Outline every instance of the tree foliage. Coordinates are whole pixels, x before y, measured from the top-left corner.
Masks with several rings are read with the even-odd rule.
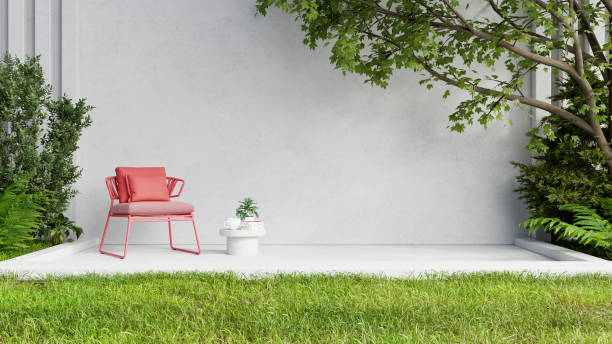
[[[37,234],[56,243],[63,242],[69,233],[80,235],[82,230],[63,215],[76,192],[72,186],[81,175],[81,169],[73,163],[74,153],[78,148],[77,144],[83,130],[92,123],[88,113],[93,108],[86,104],[84,99],[74,101],[64,96],[57,99],[52,98],[52,87],[45,82],[38,58],[27,58],[22,61],[7,54],[0,65],[0,125],[0,162],[0,191],[5,190],[11,185],[27,176],[29,180],[25,192],[29,194],[36,194],[40,192],[50,192],[52,196],[45,198],[40,205],[44,211],[42,220]]]
[[[469,125],[478,123],[485,127],[494,120],[502,119],[513,103],[520,103],[546,111],[588,135],[606,157],[605,166],[612,174],[612,150],[609,145],[611,137],[609,97],[612,92],[610,66],[611,35],[603,42],[594,32],[595,28],[605,26],[612,10],[612,0],[593,1],[491,0],[481,2],[448,0],[257,0],[257,11],[265,16],[270,7],[277,7],[295,16],[305,35],[304,43],[313,49],[321,45],[331,45],[331,61],[338,70],[363,75],[370,84],[386,87],[394,70],[407,69],[422,73],[421,83],[431,88],[437,80],[466,91],[468,96],[449,117],[451,131],[461,132]],[[522,92],[525,76],[530,72],[548,67],[576,82],[584,100],[583,106],[568,110],[546,99],[532,98]],[[585,76],[585,71],[594,71],[595,82]],[[555,50],[559,51],[564,58],[556,58]],[[443,97],[450,95],[448,89]]]

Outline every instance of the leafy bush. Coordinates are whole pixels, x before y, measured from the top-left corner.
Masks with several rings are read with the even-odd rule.
[[[547,116],[541,122],[538,128],[534,128],[527,134],[531,139],[527,149],[535,154],[533,164],[511,163],[520,170],[517,180],[520,185],[516,190],[527,204],[532,217],[559,217],[567,221],[571,220],[571,215],[557,207],[561,204],[575,204],[595,209],[601,209],[601,199],[612,196],[612,179],[606,168],[606,156],[596,145],[594,138],[582,132],[572,125],[554,116]],[[578,109],[585,105],[584,97],[580,89],[572,79],[565,79],[559,85],[559,91],[552,99],[564,102],[567,110],[579,113]],[[597,80],[592,71],[586,71],[586,76],[599,90],[602,82]],[[607,111],[606,96],[602,96],[598,105],[601,111]]]
[[[562,236],[571,238],[584,245],[592,246],[596,248],[601,247],[608,253],[608,258],[612,260],[612,224],[610,221],[612,218],[612,199],[606,198],[601,201],[605,212],[605,216],[600,216],[597,211],[580,205],[572,204],[559,205],[559,210],[572,213],[574,218],[572,223],[568,223],[558,218],[538,217],[532,218],[520,224],[521,228],[534,232],[540,228],[550,231]]]
[[[74,162],[73,156],[78,147],[77,143],[84,128],[91,126],[91,119],[87,114],[93,107],[86,105],[84,98],[74,101],[64,96],[59,99],[52,99],[52,87],[45,82],[38,58],[26,58],[22,61],[7,54],[0,65],[0,140],[0,192],[26,176],[32,176],[25,188],[27,194],[51,191],[50,196],[41,205],[44,210],[36,235],[57,243],[62,242],[70,232],[78,237],[83,231],[63,215],[77,192],[72,186],[81,175],[81,170]]]
[[[576,139],[569,133],[565,133],[565,128],[561,127],[558,132],[555,140],[546,139],[542,141],[547,145],[547,151],[541,155],[535,156],[533,164],[511,163],[521,171],[516,179],[520,186],[514,190],[521,194],[520,198],[526,201],[531,217],[559,217],[569,220],[566,213],[557,206],[565,204],[576,204],[595,209],[601,209],[601,199],[612,195],[612,179],[605,168],[597,168],[605,158],[599,149],[591,146],[589,141],[580,138]]]
[[[82,228],[74,224],[70,219],[60,213],[55,216],[48,219],[47,227],[45,229],[42,236],[47,238],[51,243],[55,244],[59,244],[64,242],[68,237],[73,232],[78,239],[83,232]]]
[[[43,208],[39,205],[46,197],[46,193],[41,192],[33,194],[28,194],[23,191],[27,183],[27,179],[22,179],[7,188],[0,195],[0,248],[9,249],[16,249],[25,248],[30,241],[34,240],[32,234],[40,228]]]

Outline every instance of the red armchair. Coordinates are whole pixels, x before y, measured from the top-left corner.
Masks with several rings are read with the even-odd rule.
[[[126,256],[131,224],[134,222],[167,222],[169,231],[169,241],[171,249],[200,255],[201,250],[195,222],[193,215],[194,206],[186,202],[174,201],[146,201],[132,202],[128,201],[114,205],[115,200],[120,200],[118,176],[112,176],[105,178],[111,202],[99,249],[100,253],[109,255],[124,259]],[[108,228],[110,217],[128,218],[124,247],[123,255],[102,250]],[[191,221],[193,226],[197,247],[197,251],[174,247],[172,239],[172,221]],[[184,186],[184,180],[172,177],[167,177],[166,179],[168,194],[169,198],[175,198],[180,196]],[[176,194],[171,194],[180,182],[180,188]]]

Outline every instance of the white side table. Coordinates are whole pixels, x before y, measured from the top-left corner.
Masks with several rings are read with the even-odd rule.
[[[259,237],[263,236],[266,234],[265,230],[243,230],[219,229],[219,235],[227,237],[227,253],[231,255],[258,255]]]

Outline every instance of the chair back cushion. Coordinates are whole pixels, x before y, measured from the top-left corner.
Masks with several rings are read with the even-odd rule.
[[[166,183],[166,173],[164,167],[116,167],[117,185],[117,190],[120,202],[123,203],[130,201],[130,196],[128,192],[128,180],[127,175],[141,176],[145,176],[150,177],[157,176],[163,178],[164,184]],[[166,187],[166,197],[168,197],[168,191]]]
[[[151,201],[170,201],[167,184],[165,176],[158,175],[150,176],[146,176],[134,174],[128,174],[128,188],[130,195],[130,202]]]

